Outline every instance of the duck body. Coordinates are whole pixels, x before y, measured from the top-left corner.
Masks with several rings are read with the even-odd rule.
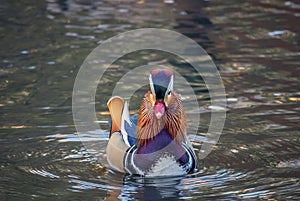
[[[112,119],[110,137],[107,148],[107,157],[109,164],[113,169],[130,174],[145,176],[167,176],[182,175],[196,171],[196,158],[191,146],[187,138],[186,131],[187,124],[185,119],[185,115],[181,101],[180,96],[173,91],[173,74],[165,70],[152,71],[149,79],[151,90],[146,93],[140,108],[138,115],[130,117],[127,103],[120,97],[112,97],[108,102],[108,106]],[[160,81],[160,85],[154,85]]]
[[[180,145],[175,141],[170,136],[166,129],[162,129],[152,141],[145,145],[138,147],[136,144],[129,148],[124,159],[124,167],[127,173],[134,174],[149,176],[170,175],[183,175],[187,173],[191,173],[195,168],[195,164],[193,151],[185,144]]]

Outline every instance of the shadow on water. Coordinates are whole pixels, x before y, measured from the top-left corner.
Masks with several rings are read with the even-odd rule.
[[[296,1],[230,1],[162,0],[146,1],[142,0],[132,1],[48,0],[30,2],[4,1],[0,3],[1,56],[0,79],[0,156],[1,170],[0,200],[172,200],[187,199],[202,200],[299,200],[300,149],[299,142],[300,117],[299,66],[299,26],[300,4]],[[174,56],[156,51],[141,51],[126,55],[113,64],[104,75],[97,92],[95,105],[102,130],[92,131],[78,138],[72,117],[72,91],[75,77],[85,57],[102,41],[125,31],[145,27],[165,28],[180,32],[196,41],[210,54],[220,71],[226,90],[228,103],[224,108],[227,112],[226,125],[219,141],[211,154],[199,163],[199,172],[181,178],[142,178],[123,175],[107,169],[105,150],[108,138],[108,114],[106,104],[116,83],[125,73],[139,65],[158,64],[174,68],[188,80],[196,93],[199,102],[201,115],[197,137],[192,141],[197,155],[205,138],[210,118],[210,100],[208,91],[200,76],[191,71],[188,64]],[[130,108],[134,113],[138,110],[140,100],[146,89],[141,87],[132,97]],[[88,150],[82,145],[82,141],[88,142],[97,147],[102,147],[101,151]],[[186,107],[186,112],[193,115],[193,108]],[[185,96],[183,100],[188,103],[189,99]],[[190,129],[197,129],[193,124]],[[178,90],[184,92],[179,85]]]

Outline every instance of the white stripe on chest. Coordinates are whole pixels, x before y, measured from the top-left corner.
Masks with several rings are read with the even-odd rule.
[[[152,166],[146,175],[151,177],[160,176],[167,176],[182,175],[186,174],[186,170],[181,166],[177,163],[175,157],[170,155],[165,155],[161,157],[160,157],[158,161],[154,164]]]

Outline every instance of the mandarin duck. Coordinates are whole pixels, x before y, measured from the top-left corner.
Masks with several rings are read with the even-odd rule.
[[[196,157],[191,145],[187,137],[187,124],[186,117],[180,95],[173,90],[173,83],[174,75],[172,71],[165,69],[157,69],[150,72],[149,78],[150,84],[150,90],[145,94],[141,105],[137,115],[130,117],[127,103],[121,97],[115,96],[110,99],[107,103],[111,117],[111,123],[110,136],[107,147],[107,159],[111,168],[128,174],[145,176],[182,175],[194,172],[196,168]]]

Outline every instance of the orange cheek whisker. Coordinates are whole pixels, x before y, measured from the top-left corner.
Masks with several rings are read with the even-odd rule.
[[[179,143],[186,139],[186,133],[187,125],[186,118],[182,103],[179,95],[172,91],[172,98],[170,102],[169,106],[164,115],[159,119],[156,118],[153,111],[153,107],[151,101],[151,94],[149,91],[145,96],[139,111],[138,127],[137,130],[138,145],[145,145],[147,142],[152,140],[162,129],[166,129],[173,139],[174,139]]]

